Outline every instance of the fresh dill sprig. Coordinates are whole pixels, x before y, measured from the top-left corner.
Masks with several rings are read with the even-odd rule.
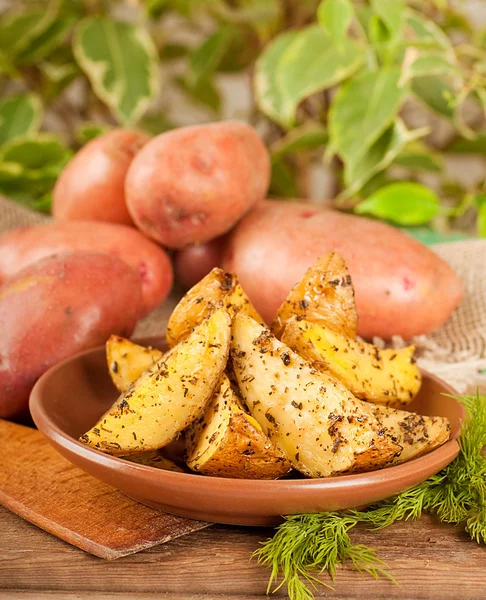
[[[465,531],[478,543],[486,543],[486,460],[482,452],[486,442],[486,396],[475,395],[456,398],[466,407],[467,416],[461,428],[460,453],[454,461],[439,473],[414,487],[363,511],[333,512],[290,516],[278,527],[274,536],[266,541],[253,555],[260,563],[270,567],[271,573],[267,592],[281,578],[281,582],[277,589],[286,583],[290,600],[312,600],[314,596],[311,588],[316,588],[317,584],[330,585],[318,578],[326,571],[334,581],[337,566],[348,562],[358,571],[376,578],[383,577],[396,581],[386,570],[386,565],[377,555],[374,549],[360,544],[353,544],[349,532],[359,523],[371,525],[375,530],[387,527],[399,520],[417,519],[425,512],[444,522],[464,525]]]

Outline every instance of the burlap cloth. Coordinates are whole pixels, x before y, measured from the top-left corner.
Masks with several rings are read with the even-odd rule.
[[[431,334],[415,338],[419,365],[436,374],[461,392],[479,385],[483,387],[486,383],[486,375],[481,373],[486,367],[486,240],[470,240],[433,245],[432,249],[452,266],[461,278],[465,288],[465,297],[462,303],[445,325]],[[50,221],[49,217],[31,211],[0,197],[0,234],[15,228]],[[162,334],[165,330],[167,319],[181,294],[180,290],[175,290],[164,304],[145,319],[139,323],[135,334],[140,336]],[[399,347],[406,342],[397,337],[392,344]],[[375,340],[377,344],[382,344],[381,340]]]

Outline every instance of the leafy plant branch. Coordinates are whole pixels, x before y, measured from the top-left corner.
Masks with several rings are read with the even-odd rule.
[[[328,171],[338,206],[406,226],[434,223],[448,215],[449,223],[459,220],[452,209],[472,194],[478,199],[468,205],[467,214],[476,216],[478,232],[484,235],[484,180],[466,187],[456,182],[458,193],[449,198],[441,192],[449,179],[443,158],[453,153],[468,153],[479,159],[486,154],[486,36],[451,2],[388,0],[213,0],[150,0],[106,2],[73,0],[18,2],[0,18],[0,144],[29,135],[29,144],[42,126],[42,114],[55,114],[68,153],[109,126],[135,126],[156,134],[178,125],[176,112],[164,99],[165,86],[176,88],[192,102],[204,107],[210,119],[219,117],[225,100],[218,83],[228,73],[244,75],[253,92],[253,105],[247,108],[272,149],[272,194],[293,197],[309,192],[309,171],[320,163]],[[0,192],[35,207],[39,196],[33,195],[19,161],[15,183],[12,168],[7,181],[0,177]],[[437,143],[430,128],[415,126],[409,108],[420,112],[420,120],[439,119],[448,125],[452,141],[444,147]],[[5,127],[13,112],[23,116],[24,127]],[[423,184],[431,173],[439,184],[427,195]],[[26,120],[25,100],[35,107]],[[47,184],[35,193],[44,196],[51,191]],[[396,180],[418,184],[397,187]],[[78,135],[85,127],[90,136]]]

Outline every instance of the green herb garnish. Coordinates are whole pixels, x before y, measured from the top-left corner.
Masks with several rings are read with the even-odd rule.
[[[374,549],[364,545],[352,543],[349,533],[359,523],[367,524],[379,529],[392,525],[395,521],[417,519],[424,513],[435,516],[439,521],[456,524],[463,524],[471,539],[479,543],[486,543],[486,460],[482,452],[486,442],[486,395],[457,397],[467,410],[467,416],[461,428],[460,453],[454,461],[439,473],[420,484],[396,496],[370,507],[364,511],[334,512],[290,516],[278,527],[274,537],[266,541],[254,554],[259,562],[271,568],[268,591],[281,576],[282,580],[277,589],[287,583],[289,599],[294,600],[313,600],[312,588],[317,584],[330,585],[319,579],[319,575],[326,571],[334,581],[337,566],[347,562],[360,572],[376,578],[383,577],[396,581],[386,570],[386,565],[377,555]]]

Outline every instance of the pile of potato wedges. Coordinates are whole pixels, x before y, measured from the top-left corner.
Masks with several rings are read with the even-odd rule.
[[[375,470],[416,458],[447,442],[451,428],[447,418],[423,416],[406,410],[421,388],[421,374],[413,358],[414,347],[384,350],[356,339],[357,317],[352,279],[340,254],[332,251],[320,257],[291,291],[268,329],[235,276],[216,267],[184,296],[171,315],[167,330],[167,352],[141,346],[115,335],[107,343],[107,366],[120,395],[114,404],[80,440],[95,449],[145,465],[177,471],[188,469],[204,475],[248,479],[277,479],[296,472],[308,477],[319,478]],[[163,450],[177,438],[185,439],[185,466],[178,465],[168,459]]]

